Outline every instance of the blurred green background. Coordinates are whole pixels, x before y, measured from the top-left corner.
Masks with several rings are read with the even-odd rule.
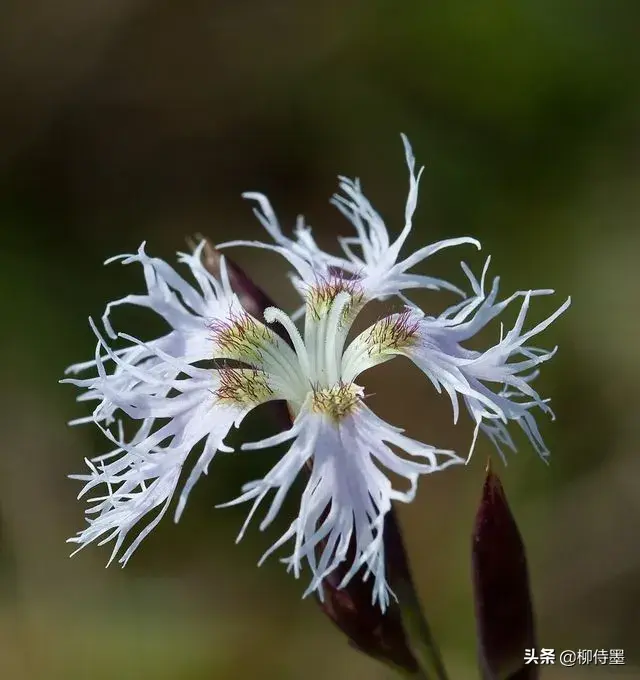
[[[241,191],[267,192],[287,228],[302,211],[325,246],[350,227],[328,203],[339,173],[357,177],[394,234],[401,228],[408,179],[398,132],[407,133],[426,168],[411,246],[468,233],[482,240],[485,254],[466,249],[442,253],[429,262],[430,271],[463,283],[457,262],[463,257],[477,272],[490,252],[505,295],[518,288],[555,287],[558,296],[533,305],[532,324],[572,294],[574,305],[539,341],[544,346],[561,345],[538,385],[552,400],[558,419],[541,424],[553,457],[547,468],[526,445],[499,470],[527,544],[541,646],[563,649],[625,649],[626,667],[548,668],[544,678],[640,677],[639,311],[640,4],[631,0],[405,1],[265,1],[5,0],[0,7],[0,284],[2,371],[0,401],[0,677],[7,680],[64,679],[388,678],[389,672],[350,649],[342,638],[274,558],[258,571],[254,563],[278,533],[251,531],[240,546],[233,545],[247,508],[213,510],[275,461],[278,452],[220,456],[199,484],[178,527],[167,517],[125,568],[103,569],[109,549],[90,548],[71,560],[65,539],[83,525],[83,506],[74,500],[80,486],[65,475],[82,470],[84,458],[107,450],[92,426],[70,429],[65,422],[88,412],[73,388],[56,384],[66,365],[92,357],[95,344],[86,317],[100,315],[105,302],[142,287],[140,270],[100,263],[147,240],[149,252],[168,258],[198,232],[216,241],[262,236]],[[469,465],[423,480],[418,501],[400,511],[420,592],[453,679],[477,678],[469,568],[470,533],[490,447],[483,441]],[[466,452],[472,431],[467,420],[453,430],[450,405],[408,364],[398,361],[372,372],[365,380],[374,410],[425,441]],[[256,251],[236,250],[233,257],[287,310],[297,303],[279,258]],[[115,323],[143,338],[155,328],[144,315],[121,311]],[[270,425],[257,416],[246,423],[249,439],[265,435]],[[430,310],[451,302],[444,295],[416,296]]]

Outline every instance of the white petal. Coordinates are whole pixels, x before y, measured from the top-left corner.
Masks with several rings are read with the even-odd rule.
[[[388,603],[389,595],[383,556],[382,531],[385,516],[394,500],[410,502],[414,496],[419,475],[433,472],[463,461],[452,452],[439,450],[405,437],[400,430],[384,423],[361,402],[355,411],[337,422],[324,415],[313,412],[308,404],[303,408],[289,431],[263,441],[244,445],[243,449],[261,448],[293,440],[289,450],[264,478],[246,485],[241,496],[230,503],[235,504],[252,500],[253,506],[241,533],[241,537],[255,512],[271,489],[277,492],[259,529],[265,529],[276,516],[293,482],[305,466],[310,466],[309,477],[300,504],[298,516],[269,553],[289,540],[294,540],[293,552],[285,561],[298,577],[305,563],[311,568],[312,578],[307,593],[320,589],[322,580],[345,561],[350,541],[355,540],[355,556],[345,579],[344,585],[364,566],[374,575],[374,598],[384,610]],[[405,479],[409,485],[406,490],[396,489],[381,467]],[[387,444],[401,448],[410,458],[400,457]]]
[[[191,451],[201,443],[203,447],[181,492],[176,511],[176,521],[183,511],[189,492],[218,450],[230,450],[223,441],[232,425],[238,425],[249,410],[264,401],[279,397],[271,386],[284,390],[287,376],[272,376],[255,368],[214,370],[192,365],[204,359],[213,359],[218,348],[212,335],[211,322],[229,317],[238,309],[237,301],[230,291],[224,263],[221,267],[221,283],[207,273],[200,261],[201,247],[192,255],[181,254],[180,259],[189,266],[200,287],[200,292],[189,285],[163,261],[147,257],[142,245],[137,255],[123,256],[123,262],[141,262],[149,293],[145,296],[129,296],[126,301],[150,307],[168,321],[173,330],[161,338],[145,342],[123,332],[116,335],[131,344],[115,352],[91,319],[91,326],[97,338],[94,361],[72,367],[72,372],[94,368],[97,374],[87,378],[69,378],[65,381],[85,389],[79,400],[98,402],[91,417],[117,448],[89,464],[90,474],[75,476],[85,481],[83,495],[98,486],[106,486],[106,493],[89,500],[88,526],[71,540],[83,546],[95,540],[116,540],[112,558],[119,552],[128,533],[145,517],[158,512],[122,555],[121,562],[125,563],[139,543],[161,518],[173,496],[184,464]],[[140,423],[133,440],[127,441],[120,425],[117,435],[106,429],[115,419],[119,411]],[[268,351],[276,352],[284,345],[282,362],[293,361],[296,355],[281,341]],[[115,336],[110,323],[108,306],[104,318],[106,331]]]
[[[218,450],[230,451],[223,441],[231,427],[238,424],[248,410],[217,405],[207,389],[189,395],[189,400],[184,400],[185,395],[164,400],[165,404],[171,403],[172,409],[171,420],[157,429],[153,428],[153,417],[145,419],[137,434],[129,444],[104,431],[118,448],[109,457],[110,462],[89,463],[91,474],[84,477],[86,482],[82,495],[98,486],[106,486],[108,492],[87,510],[88,526],[69,541],[79,544],[81,548],[98,539],[117,539],[111,559],[119,552],[127,535],[135,526],[156,509],[161,508],[160,513],[137,537],[120,558],[122,565],[127,561],[140,542],[157,523],[166,510],[175,492],[184,465],[190,453],[197,444],[204,440],[204,445],[181,492],[175,513],[176,522],[184,509],[190,491],[200,475],[205,471]]]
[[[497,302],[499,279],[495,279],[488,294],[484,292],[485,266],[481,282],[477,281],[465,265],[475,296],[450,308],[438,317],[427,317],[415,309],[382,320],[360,335],[347,350],[343,359],[344,371],[349,378],[355,378],[357,373],[399,354],[407,356],[421,369],[439,391],[444,388],[452,402],[455,422],[458,415],[458,395],[462,398],[472,418],[494,443],[502,455],[501,445],[515,448],[505,428],[507,421],[517,421],[541,458],[549,455],[530,409],[537,407],[552,416],[551,409],[530,384],[537,375],[536,369],[555,354],[556,348],[548,351],[524,345],[535,335],[544,330],[569,307],[570,298],[546,319],[525,333],[523,329],[531,298],[538,295],[547,295],[553,292],[549,290],[520,291],[501,302]],[[469,350],[463,344],[479,332],[517,298],[523,299],[519,315],[513,327],[505,335],[502,331],[498,343],[484,351]],[[497,391],[490,385],[499,385]]]
[[[274,241],[274,245],[253,241],[233,241],[222,244],[218,248],[240,245],[256,247],[275,251],[287,259],[294,267],[297,273],[293,278],[296,289],[305,297],[305,285],[312,285],[319,278],[332,274],[359,281],[368,299],[382,299],[401,294],[403,290],[412,288],[441,289],[462,293],[456,286],[442,279],[406,272],[410,268],[444,248],[470,243],[480,248],[479,242],[469,237],[447,239],[423,248],[399,262],[400,251],[411,231],[414,212],[417,206],[419,182],[423,168],[416,174],[414,156],[406,135],[401,135],[409,174],[409,189],[406,201],[404,226],[393,243],[383,219],[363,193],[359,180],[339,176],[339,191],[329,201],[352,223],[357,236],[340,238],[339,242],[345,257],[336,256],[320,249],[300,216],[294,233],[295,240],[285,236],[267,198],[259,193],[244,193],[243,197],[258,201],[258,207],[253,212]]]

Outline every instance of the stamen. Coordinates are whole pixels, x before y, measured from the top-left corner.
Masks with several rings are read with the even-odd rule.
[[[281,310],[275,307],[270,307],[264,310],[264,318],[267,323],[279,322],[289,335],[298,358],[303,375],[310,376],[310,364],[308,354],[301,336],[290,317]]]
[[[340,370],[341,364],[340,357],[343,349],[344,339],[344,334],[339,332],[342,322],[343,314],[347,306],[351,304],[351,297],[348,292],[344,291],[337,294],[332,306],[327,320],[324,340],[325,364],[328,376],[329,384],[337,382],[340,376]]]

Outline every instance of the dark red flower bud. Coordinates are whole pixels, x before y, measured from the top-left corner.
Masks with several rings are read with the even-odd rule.
[[[480,668],[484,680],[535,680],[538,676],[538,667],[534,664],[524,664],[525,650],[536,648],[535,627],[524,544],[514,518],[511,512],[500,480],[488,465],[481,499],[475,521],[472,540],[473,579]]]
[[[372,657],[387,664],[400,668],[409,673],[417,673],[419,669],[418,664],[410,648],[404,628],[402,613],[397,602],[392,600],[384,614],[381,610],[379,604],[373,604],[372,579],[363,580],[364,570],[355,575],[343,589],[337,588],[347,572],[353,556],[353,550],[351,550],[344,567],[340,566],[323,581],[324,602],[317,598],[321,609],[342,631],[349,638],[351,645]],[[385,553],[387,577],[393,588],[394,580],[407,577],[411,579],[408,569],[408,563],[395,513],[393,509],[385,516]]]

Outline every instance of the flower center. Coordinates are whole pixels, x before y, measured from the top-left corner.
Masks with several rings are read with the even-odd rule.
[[[326,388],[314,389],[312,396],[312,410],[317,413],[327,415],[334,421],[338,421],[351,414],[357,410],[360,397],[363,391],[362,388],[352,383],[345,383],[341,381],[335,385]]]

